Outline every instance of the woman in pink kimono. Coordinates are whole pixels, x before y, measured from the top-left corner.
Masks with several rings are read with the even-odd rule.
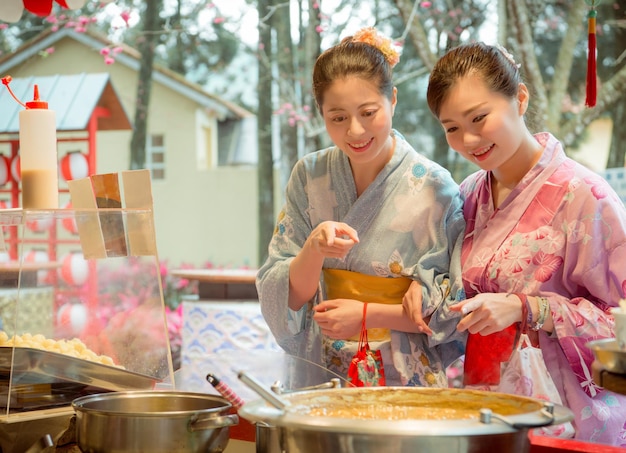
[[[599,387],[592,377],[593,352],[585,345],[591,340],[614,337],[614,320],[608,309],[618,305],[626,290],[626,209],[610,186],[598,175],[567,157],[559,141],[549,133],[530,134],[524,120],[529,101],[529,91],[520,78],[519,67],[504,48],[475,43],[454,48],[438,61],[431,73],[427,96],[429,107],[444,127],[449,146],[481,168],[461,183],[467,227],[462,249],[462,272],[467,299],[451,308],[464,314],[457,330],[469,332],[465,360],[465,385],[493,387],[499,383],[501,363],[509,360],[520,325],[528,325],[530,339],[539,346],[563,404],[575,413],[573,424],[577,439],[626,447],[626,396],[616,394]]]

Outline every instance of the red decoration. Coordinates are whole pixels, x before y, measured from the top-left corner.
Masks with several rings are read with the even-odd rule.
[[[7,184],[11,178],[11,161],[9,157],[4,155],[5,154],[0,153],[0,186],[3,186]]]
[[[588,107],[593,107],[596,105],[597,89],[597,71],[596,60],[597,56],[596,37],[596,19],[597,13],[594,6],[600,1],[598,0],[592,0],[587,2],[590,4],[591,8],[588,14],[588,58],[586,82],[586,98],[585,105]]]
[[[88,158],[82,153],[77,151],[73,151],[68,153],[61,159],[60,168],[61,175],[65,181],[84,178],[88,176]]]
[[[11,174],[15,182],[18,183],[21,181],[21,171],[20,158],[19,154],[12,159],[11,164]]]
[[[88,263],[84,258],[82,253],[72,252],[65,255],[62,260],[62,265],[59,271],[61,278],[68,284],[74,286],[80,286],[86,283],[89,274]]]
[[[62,220],[62,224],[65,229],[72,234],[77,234],[78,232],[76,221],[74,217],[75,216],[67,216],[69,217],[64,217]],[[71,202],[68,202],[64,207],[64,209],[68,209],[68,210],[72,208]]]

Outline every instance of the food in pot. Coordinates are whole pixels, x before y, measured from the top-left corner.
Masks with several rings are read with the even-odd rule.
[[[461,392],[454,389],[432,389],[428,392],[418,392],[400,389],[383,389],[377,390],[362,390],[355,392],[326,392],[321,395],[311,394],[301,395],[291,399],[290,412],[306,415],[354,419],[395,420],[422,419],[439,420],[479,418],[481,409],[487,408],[498,414],[506,416],[528,413],[542,409],[542,402],[512,395],[465,390]]]
[[[62,339],[58,340],[47,338],[41,334],[33,335],[29,333],[25,333],[21,335],[16,335],[9,337],[6,332],[0,330],[0,347],[15,347],[30,348],[63,354],[69,356],[88,361],[121,368],[123,367],[116,365],[111,357],[104,355],[98,355],[87,347],[80,339],[76,338],[69,340]]]

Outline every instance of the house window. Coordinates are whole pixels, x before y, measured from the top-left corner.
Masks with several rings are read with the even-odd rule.
[[[218,122],[218,166],[225,166],[250,165],[255,165],[257,162],[256,150],[257,146],[256,139],[257,135],[256,128],[256,119],[253,117],[243,119],[229,119]]]
[[[164,136],[159,134],[151,134],[148,139],[147,143],[146,162],[146,166],[151,172],[151,178],[154,180],[165,180],[165,157]]]
[[[227,166],[235,163],[235,157],[237,141],[240,131],[239,122],[232,120],[224,120],[219,123],[218,128],[218,166]]]

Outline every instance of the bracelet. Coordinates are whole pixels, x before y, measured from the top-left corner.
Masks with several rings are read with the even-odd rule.
[[[532,325],[531,329],[535,331],[541,330],[544,324],[550,310],[549,303],[548,299],[543,297],[536,297],[538,302],[538,306],[539,312],[537,321]]]
[[[526,294],[518,293],[514,294],[519,298],[521,302],[522,312],[522,317],[520,325],[520,329],[521,333],[525,333],[528,331],[528,327],[532,324],[532,312]]]

